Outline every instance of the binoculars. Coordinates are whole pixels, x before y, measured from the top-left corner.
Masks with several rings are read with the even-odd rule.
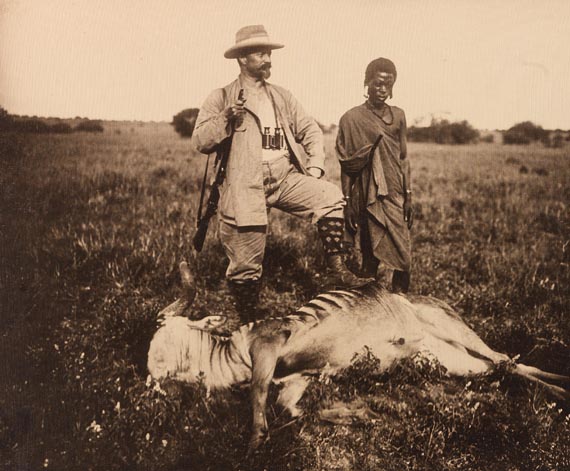
[[[279,150],[285,148],[284,141],[284,136],[279,127],[274,128],[274,134],[270,134],[270,127],[264,127],[264,132],[262,135],[262,149],[268,149]]]

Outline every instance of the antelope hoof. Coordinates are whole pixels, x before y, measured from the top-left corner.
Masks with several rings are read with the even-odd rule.
[[[248,447],[248,456],[253,455],[260,446],[266,441],[267,437],[267,431],[261,431],[253,433],[250,439]]]

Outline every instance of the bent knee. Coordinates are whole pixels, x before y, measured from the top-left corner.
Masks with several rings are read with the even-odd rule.
[[[324,180],[318,180],[322,187],[322,190],[329,200],[336,201],[343,203],[343,194],[340,188],[336,185],[328,181]]]

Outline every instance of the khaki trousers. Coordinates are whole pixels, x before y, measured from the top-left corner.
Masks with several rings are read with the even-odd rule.
[[[267,208],[276,208],[299,217],[310,217],[313,224],[323,217],[332,217],[343,218],[343,210],[344,202],[341,190],[332,183],[302,174],[290,162],[286,155],[273,161],[263,161],[263,170],[264,186]],[[243,281],[260,279],[262,275],[262,265],[266,243],[267,226],[253,226],[239,227],[231,220],[225,219],[222,214],[220,218],[219,231],[221,242],[229,259],[229,263],[225,276],[232,281]]]

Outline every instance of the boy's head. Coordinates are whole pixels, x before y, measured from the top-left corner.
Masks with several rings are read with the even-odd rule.
[[[392,98],[392,89],[397,77],[397,71],[395,65],[391,60],[381,57],[370,62],[366,68],[364,84],[368,89],[368,94],[371,98],[376,100],[385,101],[388,97]]]

